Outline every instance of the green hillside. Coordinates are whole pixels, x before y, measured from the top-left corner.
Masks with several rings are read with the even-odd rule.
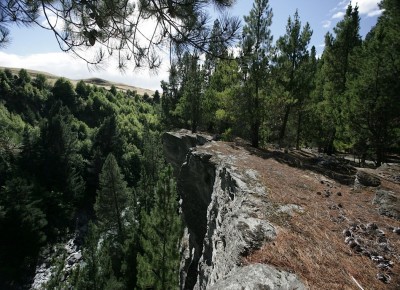
[[[90,78],[86,79],[82,79],[86,84],[90,84],[105,88],[106,89],[110,89],[113,84],[118,90],[129,91],[127,90],[136,91],[140,95],[144,95],[146,92],[150,97],[154,94],[153,90],[137,87],[105,80],[98,78]],[[27,71],[32,77],[36,77],[39,74],[45,75],[50,83],[54,83],[60,77],[46,72],[34,70],[27,69]],[[7,68],[16,75],[21,68]],[[76,80],[68,79],[75,86],[81,79]],[[0,69],[6,69],[7,67],[0,66]]]

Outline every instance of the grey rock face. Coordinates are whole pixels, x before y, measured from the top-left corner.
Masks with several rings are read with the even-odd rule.
[[[381,190],[377,190],[374,198],[373,203],[379,206],[378,210],[381,215],[384,215],[395,219],[400,220],[400,197],[393,192],[389,191]]]
[[[236,269],[224,279],[211,286],[208,290],[229,290],[246,289],[256,290],[279,289],[285,290],[294,289],[307,289],[301,281],[300,283],[296,275],[283,271],[278,270],[270,266],[262,264],[255,264]]]
[[[82,211],[77,214],[75,233],[66,237],[64,241],[53,245],[49,245],[43,249],[39,255],[39,257],[30,289],[36,290],[37,289],[44,289],[46,284],[51,278],[54,273],[57,269],[56,265],[58,261],[63,263],[63,270],[62,268],[63,277],[66,278],[71,274],[72,270],[82,263],[82,257],[81,248],[83,241],[84,234],[87,232],[88,216],[85,212]]]
[[[198,145],[203,145],[208,142],[209,142],[213,139],[209,136],[201,134],[192,134],[190,131],[182,129],[182,130],[175,132],[170,132],[162,136],[163,145],[164,149],[164,154],[168,162],[173,166],[175,170],[179,169],[185,160],[187,154],[190,148],[194,147]]]
[[[295,275],[275,270],[271,267],[263,265],[255,267],[241,267],[241,257],[252,251],[261,247],[265,242],[273,240],[276,236],[275,227],[266,219],[266,211],[270,207],[267,197],[267,191],[258,180],[258,171],[241,169],[237,162],[249,155],[245,150],[231,154],[227,144],[213,142],[209,139],[201,146],[190,148],[189,144],[197,144],[192,137],[181,136],[182,133],[166,133],[163,138],[165,154],[168,161],[177,166],[178,176],[178,189],[181,199],[182,212],[186,227],[181,244],[181,256],[180,283],[181,289],[272,289],[269,285],[285,285],[286,277],[291,277],[302,285]],[[231,284],[222,284],[231,274],[236,272],[241,273],[245,276],[255,272],[251,288],[229,288]],[[275,277],[268,280],[259,277],[264,277],[266,267],[272,269],[269,275]],[[177,165],[183,156],[187,156],[179,169]],[[209,288],[220,284],[222,288]],[[241,272],[244,268],[248,269],[249,273]],[[185,145],[177,145],[181,141]],[[176,152],[180,157],[173,156]],[[183,152],[186,147],[188,152]]]
[[[30,288],[34,290],[39,289],[44,289],[44,285],[50,280],[56,268],[53,261],[62,259],[63,255],[66,254],[66,258],[62,261],[64,265],[63,272],[64,277],[69,276],[73,269],[81,262],[82,258],[81,251],[77,245],[77,238],[79,238],[75,235],[65,242],[65,244],[61,244],[53,247],[44,249],[40,257],[42,261],[40,263],[36,268],[35,275],[33,281]]]

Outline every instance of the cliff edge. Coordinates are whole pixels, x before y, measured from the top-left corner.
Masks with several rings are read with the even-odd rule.
[[[344,161],[303,151],[256,150],[244,144],[213,141],[213,137],[183,130],[175,132],[168,132],[163,135],[164,150],[167,161],[173,165],[177,179],[183,218],[186,226],[181,243],[180,287],[184,289],[358,289],[399,289],[400,255],[400,167],[396,165],[385,165],[375,170],[355,168]]]
[[[295,274],[280,270],[264,264],[244,265],[241,259],[254,250],[259,249],[264,243],[273,241],[276,237],[276,229],[266,218],[267,209],[270,205],[268,201],[268,190],[258,181],[258,171],[242,168],[236,164],[241,160],[245,160],[250,153],[243,150],[239,151],[226,143],[215,142],[208,136],[190,133],[185,131],[164,134],[163,141],[166,159],[174,166],[177,175],[178,187],[181,198],[181,205],[184,221],[186,225],[184,236],[181,243],[181,253],[182,257],[180,273],[180,284],[182,289],[268,289],[305,289],[305,287]],[[301,210],[297,206],[289,207],[280,210]]]

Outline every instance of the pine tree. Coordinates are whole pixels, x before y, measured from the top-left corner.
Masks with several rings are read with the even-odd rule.
[[[93,290],[104,289],[116,290],[119,289],[126,289],[121,281],[120,281],[115,277],[112,265],[112,254],[110,251],[111,247],[109,241],[100,239],[100,234],[97,227],[93,223],[89,223],[87,237],[86,235],[82,258],[85,263],[80,265],[74,270],[72,277],[75,276],[74,281],[69,281],[75,289]],[[65,283],[61,285],[65,287]]]
[[[95,137],[94,144],[93,148],[98,148],[104,157],[111,153],[115,154],[118,157],[122,155],[123,148],[121,148],[121,134],[118,128],[117,119],[116,115],[112,114],[111,116],[107,117],[101,125]]]
[[[215,20],[210,36],[211,40],[209,48],[209,52],[206,56],[203,68],[204,72],[204,95],[203,102],[202,122],[208,132],[216,131],[216,112],[221,105],[216,94],[219,91],[223,91],[225,88],[216,83],[220,77],[214,75],[218,68],[218,67],[229,61],[233,61],[233,55],[228,55],[228,50],[225,43],[223,41],[220,36],[223,28],[219,20]]]
[[[384,11],[377,24],[367,36],[365,41],[358,55],[353,56],[352,62],[356,62],[359,71],[353,79],[348,82],[349,90],[348,89],[349,105],[345,107],[349,114],[347,119],[350,125],[350,135],[353,136],[356,145],[366,146],[368,142],[375,151],[375,159],[378,167],[385,161],[385,155],[390,146],[395,146],[399,144],[400,138],[398,131],[400,127],[400,120],[399,116],[400,106],[400,100],[399,96],[400,86],[400,54],[399,50],[400,34],[400,6],[398,1],[384,0],[381,5]],[[397,49],[393,47],[397,45]]]
[[[322,91],[323,97],[319,110],[321,118],[320,123],[324,126],[322,135],[327,136],[324,146],[324,150],[329,154],[333,153],[334,149],[334,141],[340,138],[345,138],[342,134],[344,131],[345,123],[343,117],[343,108],[348,105],[348,101],[345,96],[346,88],[348,78],[357,67],[351,66],[350,59],[356,48],[360,46],[362,42],[359,34],[360,24],[360,20],[357,6],[353,8],[350,3],[347,8],[346,13],[343,20],[337,23],[334,29],[335,37],[328,33],[325,38],[325,49],[322,57],[323,61],[323,65],[319,73],[323,79],[319,84],[323,85]]]
[[[185,125],[189,127],[194,134],[196,132],[202,120],[204,92],[204,72],[199,63],[199,56],[196,54],[185,53],[181,59],[179,68],[182,75],[182,80],[180,90],[181,97],[175,110],[175,115],[179,117],[184,121]]]
[[[99,179],[99,184],[100,184],[94,208],[99,224],[101,230],[112,236],[116,236],[118,241],[122,244],[125,236],[125,219],[124,210],[126,210],[128,199],[128,190],[122,174],[120,173],[120,169],[114,156],[111,152],[105,160]]]
[[[162,113],[162,119],[163,123],[167,128],[172,127],[178,126],[180,125],[174,113],[176,107],[181,97],[179,90],[180,77],[181,75],[178,71],[178,66],[176,62],[173,62],[169,70],[169,77],[168,82],[162,81],[161,86],[163,91],[161,103]]]
[[[153,97],[153,101],[155,104],[159,104],[161,99],[160,94],[158,90],[156,90],[152,97]]]
[[[248,129],[240,122],[246,119],[245,113],[243,109],[247,103],[245,98],[240,94],[242,85],[241,81],[240,64],[238,60],[227,60],[219,62],[215,71],[211,77],[210,84],[206,93],[210,97],[206,97],[206,99],[214,99],[214,104],[207,103],[208,107],[207,114],[212,114],[210,121],[214,122],[218,133],[222,133],[224,137],[231,138],[233,133],[238,135],[243,134],[243,130]]]
[[[263,82],[268,74],[268,56],[270,52],[272,43],[272,37],[270,27],[272,23],[272,10],[269,6],[268,0],[255,0],[249,15],[244,17],[245,23],[243,30],[242,50],[241,63],[245,85],[247,92],[242,94],[243,97],[248,98],[246,108],[246,122],[250,123],[251,131],[251,138],[252,146],[259,147],[259,135],[261,123],[261,117],[263,104],[260,92]]]
[[[179,262],[178,243],[181,231],[181,222],[177,208],[177,198],[176,185],[173,177],[172,168],[170,166],[161,173],[155,192],[156,197],[155,206],[149,215],[144,213],[142,219],[142,232],[140,242],[143,252],[137,256],[138,264],[138,286],[142,289],[174,289],[178,288],[178,278]]]
[[[99,128],[95,136],[93,141],[91,163],[89,169],[87,181],[88,184],[89,196],[93,198],[96,194],[96,188],[98,188],[99,180],[100,173],[105,160],[108,154],[112,153],[116,158],[120,158],[123,153],[122,143],[121,138],[121,134],[118,128],[117,123],[117,118],[113,113],[111,116],[104,119]]]
[[[140,209],[146,211],[148,214],[154,206],[154,194],[157,183],[159,179],[160,172],[164,165],[164,160],[162,147],[161,142],[160,133],[151,131],[148,125],[149,124],[145,124],[143,135],[143,146],[141,160],[141,169],[140,180],[136,189],[136,196]]]
[[[74,208],[82,199],[85,187],[85,183],[82,176],[82,171],[83,162],[78,153],[78,140],[76,132],[73,131],[72,126],[73,118],[68,109],[57,102],[51,107],[49,119],[41,125],[41,132],[38,146],[39,154],[33,154],[33,158],[38,158],[37,168],[30,166],[25,169],[35,170],[32,174],[37,178],[39,182],[43,187],[43,201],[45,205],[49,223],[49,227],[53,230],[55,235],[57,235],[57,230],[61,230],[71,223],[75,212]],[[29,162],[26,155],[24,162]]]
[[[59,78],[55,83],[52,89],[53,97],[54,101],[60,101],[64,104],[63,105],[68,107],[71,111],[75,113],[77,110],[77,106],[78,102],[77,98],[77,94],[71,82],[68,80],[64,78]]]
[[[98,253],[99,245],[99,234],[97,228],[94,223],[89,223],[88,227],[88,231],[85,238],[84,248],[82,253],[83,261],[85,262],[85,266],[83,267],[80,266],[76,271],[80,272],[78,277],[77,286],[80,289],[100,289],[100,287],[103,283],[103,277],[100,272],[101,269],[99,263],[98,259],[99,257]]]
[[[306,65],[303,71],[304,77],[304,94],[305,98],[298,111],[298,126],[296,140],[296,147],[299,147],[300,138],[302,138],[305,143],[310,145],[314,142],[317,135],[318,130],[318,126],[319,126],[317,122],[318,118],[314,115],[316,111],[315,107],[316,103],[314,96],[316,85],[316,77],[319,61],[316,56],[316,50],[313,45],[311,49],[310,55],[307,59]]]
[[[41,201],[36,199],[35,196],[33,185],[23,178],[14,178],[6,181],[5,185],[0,188],[0,230],[2,234],[0,250],[0,276],[7,281],[13,281],[23,282],[20,280],[24,275],[24,271],[31,271],[35,266],[38,253],[40,248],[46,240],[45,227],[47,225],[46,214],[40,209]]]
[[[210,35],[209,53],[205,55],[206,57],[204,66],[206,73],[207,80],[215,70],[218,62],[222,59],[227,57],[227,48],[222,38],[222,31],[223,29],[219,20],[217,18],[214,22]]]
[[[302,28],[298,11],[296,11],[293,18],[289,17],[286,28],[286,34],[278,39],[277,44],[278,53],[277,62],[277,70],[280,71],[279,77],[279,81],[287,93],[287,97],[282,124],[279,135],[279,142],[282,144],[286,131],[290,113],[293,106],[302,107],[305,96],[304,88],[305,84],[305,73],[304,68],[308,59],[308,52],[307,48],[312,35],[312,31],[308,23]],[[298,121],[298,129],[297,135],[299,135],[300,124]],[[298,115],[300,120],[302,115]]]

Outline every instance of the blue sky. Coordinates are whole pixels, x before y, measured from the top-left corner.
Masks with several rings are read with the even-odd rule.
[[[145,70],[134,72],[128,70],[125,74],[121,74],[112,62],[105,64],[102,70],[89,69],[84,62],[60,51],[57,43],[52,33],[39,28],[10,26],[12,41],[5,49],[0,49],[0,66],[19,67],[40,70],[74,79],[97,77],[155,90],[160,88],[160,81],[168,78],[167,68],[169,64],[164,65],[157,75]],[[303,25],[309,21],[313,34],[310,45],[315,45],[318,54],[322,53],[323,49],[324,35],[333,29],[337,22],[341,20],[344,12],[349,2],[348,0],[269,0],[273,11],[273,23],[271,27],[275,42],[285,32],[285,28],[288,17],[294,14],[297,8]],[[364,36],[376,22],[380,13],[377,4],[380,0],[360,0],[351,2],[354,6],[358,2],[361,21],[361,35]],[[254,1],[248,0],[237,0],[233,8],[229,9],[228,13],[243,19],[243,15],[248,15]]]

